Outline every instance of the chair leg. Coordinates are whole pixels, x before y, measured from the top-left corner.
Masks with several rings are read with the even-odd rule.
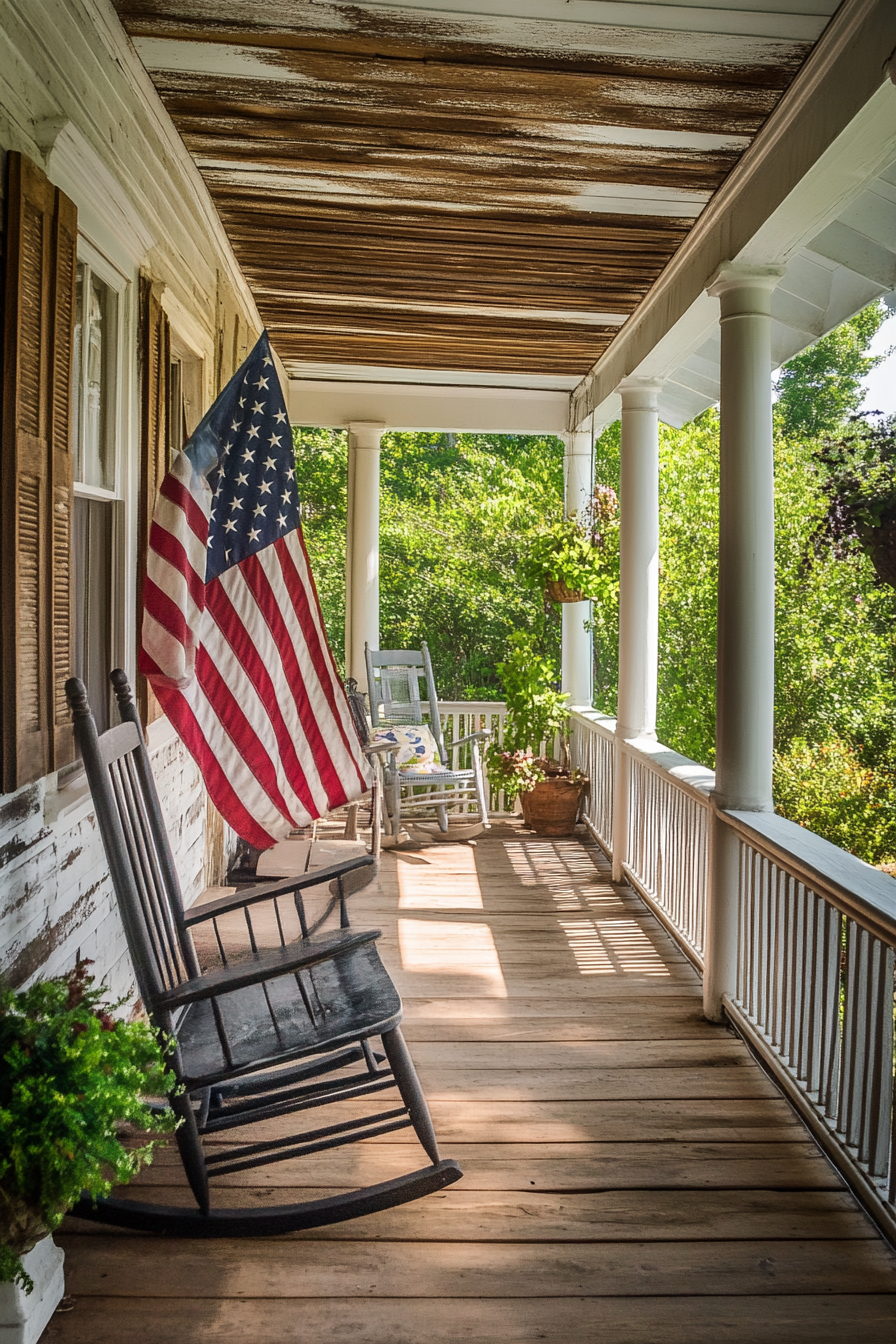
[[[383,1047],[419,1141],[434,1165],[440,1161],[437,1142],[428,1106],[419,1083],[415,1069],[400,1029],[396,1028],[382,1035]]]
[[[447,834],[449,829],[447,807],[444,805],[437,805],[437,812],[439,828],[441,832]]]
[[[209,1214],[210,1201],[208,1175],[195,1113],[189,1097],[185,1094],[170,1096],[170,1107],[181,1122],[176,1131],[175,1136],[182,1162],[192,1191],[202,1214]]]

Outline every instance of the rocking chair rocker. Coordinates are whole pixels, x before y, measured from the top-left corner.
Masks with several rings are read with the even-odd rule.
[[[125,674],[111,673],[122,723],[98,736],[82,681],[69,679],[66,690],[142,999],[152,1023],[175,1041],[168,1063],[181,1087],[169,1100],[180,1122],[175,1136],[197,1209],[113,1199],[83,1200],[72,1210],[76,1216],[134,1229],[188,1236],[268,1235],[326,1225],[402,1204],[452,1184],[462,1174],[456,1162],[440,1159],[428,1108],[400,1030],[401,1001],[374,948],[380,932],[350,929],[343,881],[347,875],[376,861],[367,855],[284,880],[262,883],[185,911],[137,712]],[[431,1164],[384,1183],[297,1204],[264,1208],[212,1208],[209,1179],[355,1142],[412,1125]],[[339,1121],[253,1142],[241,1134],[231,1147],[206,1151],[202,1137],[396,1089],[398,1104],[362,1116],[350,1109]],[[191,930],[212,924],[221,965],[201,970]],[[333,882],[337,893],[317,920],[309,924],[304,892]],[[245,924],[249,946],[236,948],[228,942],[234,917]],[[266,902],[277,946],[259,948]],[[340,928],[318,931],[338,906]]]

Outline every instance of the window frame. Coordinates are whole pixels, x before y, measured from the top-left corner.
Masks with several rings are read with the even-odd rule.
[[[79,423],[72,417],[73,497],[109,503],[111,522],[109,608],[110,612],[109,649],[112,666],[125,666],[127,662],[128,587],[130,571],[127,554],[129,479],[129,376],[128,345],[130,334],[131,280],[79,229],[76,267],[85,267],[87,277],[94,273],[116,296],[114,319],[110,334],[115,345],[107,364],[111,395],[107,420],[112,456],[111,466],[112,488],[106,488],[80,481],[77,474],[81,464],[79,448],[84,431],[86,412],[83,369],[72,368],[71,399],[74,406],[76,378],[81,378]],[[111,687],[107,687],[109,723],[113,722]],[[72,552],[73,571],[76,560]]]

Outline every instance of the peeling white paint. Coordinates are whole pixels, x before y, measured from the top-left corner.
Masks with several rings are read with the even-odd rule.
[[[458,211],[494,210],[501,207],[556,211],[566,209],[591,213],[607,213],[689,219],[697,217],[712,193],[705,191],[646,186],[639,184],[564,182],[556,179],[539,182],[540,190],[516,191],[492,183],[472,184],[464,190],[464,199],[453,200],[446,194],[456,190],[455,185],[433,175],[388,173],[380,169],[358,172],[358,181],[348,172],[324,177],[268,170],[262,165],[235,167],[231,162],[200,161],[207,183],[217,187],[234,187],[299,197],[314,196],[335,201],[346,196],[358,203],[380,204],[387,199],[393,206]],[[374,190],[376,182],[384,185],[380,194]]]

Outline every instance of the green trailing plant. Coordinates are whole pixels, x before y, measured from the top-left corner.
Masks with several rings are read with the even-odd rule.
[[[164,1064],[164,1049],[149,1023],[116,1021],[113,1013],[122,1003],[108,1003],[88,972],[89,961],[80,960],[70,975],[42,981],[20,992],[0,986],[0,1283],[14,1280],[30,1292],[33,1286],[20,1258],[57,1225],[85,1191],[96,1198],[129,1179],[150,1159],[157,1140],[126,1144],[127,1130],[165,1135],[176,1127],[172,1111],[151,1109],[144,1097],[167,1095],[172,1083]]]
[[[588,598],[604,602],[612,599],[617,581],[615,560],[618,553],[618,501],[615,491],[608,486],[598,485],[586,510],[555,517],[533,534],[527,553],[520,567],[522,578],[538,591],[544,591],[549,599],[570,601]]]
[[[506,660],[497,667],[505,688],[506,715],[503,744],[491,744],[486,753],[486,763],[492,785],[503,790],[509,802],[521,793],[530,791],[547,777],[547,760],[539,754],[543,748],[550,751],[555,736],[560,735],[564,766],[568,766],[568,736],[569,724],[568,695],[556,689],[556,668],[552,661],[536,652],[534,636],[524,632],[517,632],[510,636],[511,650]]]

